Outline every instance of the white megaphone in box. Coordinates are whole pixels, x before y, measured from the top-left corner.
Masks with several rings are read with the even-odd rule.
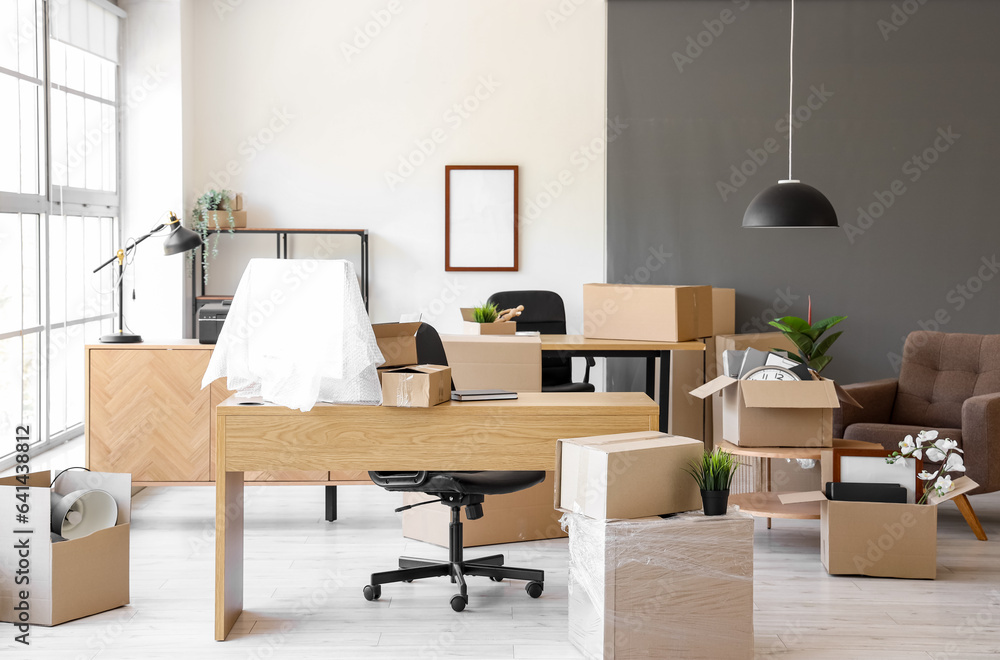
[[[118,515],[118,506],[113,496],[106,491],[98,489],[81,489],[62,496],[51,491],[51,505],[52,509],[51,526],[52,532],[68,540],[79,539],[92,533],[116,526]]]

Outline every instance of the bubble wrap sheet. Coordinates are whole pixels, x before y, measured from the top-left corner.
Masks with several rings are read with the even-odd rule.
[[[376,368],[383,362],[360,291],[353,263],[342,260],[252,259],[243,274],[202,383],[203,389],[218,378],[226,377],[228,387],[242,397],[259,396],[270,402],[306,412],[319,402],[379,405],[383,401]]]

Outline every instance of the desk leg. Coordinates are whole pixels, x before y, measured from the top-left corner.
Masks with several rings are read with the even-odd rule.
[[[651,399],[655,399],[655,388],[656,366],[656,357],[646,357],[645,384],[645,392]]]
[[[225,417],[218,417],[216,469],[217,500],[216,505],[216,560],[215,583],[215,639],[219,641],[225,640],[243,609],[244,472],[226,472],[225,447]]]
[[[659,374],[660,378],[659,395],[659,430],[663,433],[668,433],[669,423],[670,378],[671,355],[670,351],[660,351],[660,370]]]

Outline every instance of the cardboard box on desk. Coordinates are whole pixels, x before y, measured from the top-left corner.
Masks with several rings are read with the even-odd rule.
[[[778,497],[785,504],[819,501],[821,505],[821,560],[829,574],[919,579],[936,579],[937,505],[977,488],[978,484],[966,476],[954,481],[955,488],[943,497],[930,497],[927,505],[866,502],[829,501],[821,491],[783,494]]]
[[[499,336],[441,335],[456,390],[481,389],[503,389],[518,392],[541,392],[541,339],[537,336]]]
[[[488,496],[484,505],[485,517],[469,521],[462,508],[461,519],[464,524],[463,535],[463,547],[470,547],[565,537],[566,533],[562,528],[559,521],[562,514],[553,508],[554,473],[548,471],[544,482],[525,490],[509,494]],[[403,536],[448,548],[449,542],[450,508],[440,504],[431,504],[404,511],[402,515]],[[436,498],[422,493],[404,493],[403,502],[407,505]]]
[[[584,336],[588,338],[680,342],[711,336],[713,329],[713,306],[711,286],[635,285],[607,284],[585,284],[583,288],[584,306]]]
[[[478,335],[515,335],[517,323],[512,321],[497,323],[483,323],[475,322],[474,308],[460,308],[463,318],[463,331],[465,334]]]
[[[390,367],[414,365],[418,362],[415,334],[421,325],[420,321],[409,323],[395,323],[373,324],[373,329],[378,347],[385,361],[380,368],[384,370]]]
[[[569,639],[589,659],[621,660],[636,658],[663,658],[748,660],[754,657],[753,600],[753,518],[732,508],[727,516],[707,517],[699,512],[632,520],[598,521],[576,513],[563,517],[569,532],[569,570],[568,581]]]
[[[832,410],[839,407],[841,398],[856,405],[847,393],[836,387],[833,381],[822,379],[807,381],[763,381],[741,380],[722,375],[690,393],[704,399],[722,390],[723,395],[723,438],[735,445],[753,447],[832,447]]]
[[[704,446],[701,441],[654,432],[635,432],[610,435],[558,440],[556,445],[557,465],[555,484],[556,508],[569,512],[580,513],[599,520],[638,518],[701,509],[700,493],[695,481],[685,470],[701,458]]]
[[[394,407],[432,407],[451,399],[451,370],[448,366],[434,365],[413,365],[405,367],[397,367],[382,371],[380,376],[382,388],[383,406]]]
[[[23,623],[18,616],[25,609],[21,602],[27,602],[28,622],[33,625],[52,626],[129,604],[129,550],[131,475],[124,474],[72,471],[61,474],[55,492],[50,486],[50,472],[31,473],[28,480],[29,534],[22,533],[19,526],[7,524],[0,527],[0,621]],[[102,489],[114,496],[119,508],[117,525],[74,540],[51,542],[51,493],[67,494],[80,489]],[[16,477],[0,478],[0,509],[14,513],[15,505],[23,503],[16,498],[18,482]],[[26,540],[29,547],[29,583],[18,585],[14,581],[22,558],[17,547]],[[22,591],[27,592],[28,598],[22,598]]]

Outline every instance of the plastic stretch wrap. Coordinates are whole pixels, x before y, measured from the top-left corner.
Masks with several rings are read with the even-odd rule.
[[[413,374],[408,374],[398,378],[397,383],[397,396],[396,403],[397,407],[413,407],[413,406],[410,396],[410,392],[413,386],[409,383],[415,379]]]
[[[733,659],[753,657],[753,518],[732,508],[726,516],[705,517],[701,512],[682,513],[664,518],[600,521],[575,513],[565,513],[561,522],[569,534],[569,639],[588,658],[623,660],[637,658]]]
[[[318,401],[378,405],[383,401],[376,368],[383,362],[360,292],[353,263],[341,260],[252,259],[244,272],[202,383],[203,388],[221,376],[227,378],[227,387],[242,397],[261,396],[267,401],[308,412]]]

